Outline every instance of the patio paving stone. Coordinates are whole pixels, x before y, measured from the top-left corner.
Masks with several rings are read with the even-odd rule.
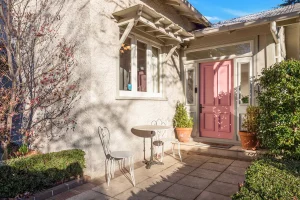
[[[152,200],[175,200],[175,199],[168,197],[161,196],[157,196]]]
[[[194,159],[205,161],[205,162],[211,159],[212,158],[214,157],[210,156],[206,156],[201,154],[196,153],[192,153],[192,152],[188,155],[190,155],[189,158],[196,158]]]
[[[231,198],[227,196],[225,196],[218,194],[206,191],[203,191],[200,195],[196,200],[230,200]]]
[[[238,190],[238,186],[237,184],[235,185],[227,183],[220,182],[216,181],[213,182],[213,183],[206,188],[206,191],[213,192],[219,194],[225,195],[226,196],[230,196],[237,192]]]
[[[193,157],[190,157],[184,160],[183,161],[184,164],[194,167],[198,167],[204,163],[206,162],[206,161],[202,159],[199,159],[195,156],[191,156]]]
[[[221,174],[221,172],[209,170],[201,168],[197,168],[197,169],[189,174],[189,175],[194,176],[196,176],[202,178],[209,179],[213,180]]]
[[[222,172],[223,171],[229,166],[215,163],[210,163],[208,162],[200,166],[200,168],[205,169],[216,171]]]
[[[225,173],[240,175],[245,175],[246,168],[245,168],[230,166],[225,170]]]
[[[144,181],[137,185],[138,188],[145,189],[145,190],[157,193],[161,193],[162,192],[172,185],[173,183],[161,180],[162,179],[156,178],[151,178]]]
[[[245,176],[232,174],[226,173],[225,172],[223,173],[216,179],[217,181],[229,183],[234,184],[243,183],[244,179],[245,181]]]
[[[230,165],[232,166],[244,168],[247,168],[251,163],[252,162],[242,161],[236,160]]]
[[[132,188],[114,197],[116,199],[123,200],[127,199],[128,200],[149,200],[154,198],[158,194],[151,192],[138,188]]]
[[[180,163],[178,163],[174,165],[167,169],[168,170],[174,172],[176,172],[184,174],[188,174],[192,172],[192,171],[196,169],[197,168],[193,167]]]
[[[135,170],[134,171],[135,176],[137,180],[141,180],[142,181],[145,180],[145,177],[149,177],[148,178],[152,177],[157,174],[164,170],[166,168],[164,167],[158,167],[155,166],[151,167],[151,170],[147,169],[144,167],[139,168]],[[138,178],[141,177],[143,178]],[[139,182],[140,182],[140,181],[136,181]]]
[[[95,187],[96,187],[96,185],[91,183],[87,183],[85,184],[84,184],[80,186],[73,188],[72,190],[80,193],[91,189]]]
[[[158,178],[162,180],[174,183],[183,178],[185,175],[181,173],[175,172],[172,170],[166,170],[154,176],[154,178]]]
[[[102,194],[92,190],[91,190],[84,192],[78,195],[72,197],[67,200],[94,200],[94,199],[101,200],[111,200],[112,198],[108,196],[106,196]]]
[[[182,185],[176,184],[173,185],[165,191],[162,194],[169,197],[181,200],[192,200],[196,198],[202,191],[202,190],[197,189]]]
[[[108,196],[113,197],[133,187],[132,183],[128,181],[128,180],[124,182],[120,181],[121,179],[119,180],[113,180],[110,182],[110,186],[107,185],[107,183],[101,184],[101,185],[96,187],[91,190],[98,192],[99,192]]]
[[[228,166],[234,162],[234,160],[222,158],[216,158],[216,157],[211,159],[207,162],[222,164],[223,165],[227,165]]]
[[[201,178],[196,177],[192,176],[187,176],[185,177],[179,181],[178,180],[178,184],[180,184],[191,187],[196,188],[200,190],[204,190],[212,181],[212,180]]]

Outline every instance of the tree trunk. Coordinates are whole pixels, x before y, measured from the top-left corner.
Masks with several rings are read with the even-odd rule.
[[[4,152],[2,158],[2,160],[7,160],[8,158],[8,142],[6,142],[2,141],[1,144],[1,148],[2,148]]]

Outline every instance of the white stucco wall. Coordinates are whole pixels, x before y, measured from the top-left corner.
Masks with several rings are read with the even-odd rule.
[[[167,120],[171,122],[174,114],[176,102],[184,100],[183,91],[183,87],[180,79],[182,71],[178,59],[175,55],[173,60],[170,59],[164,67],[164,92],[168,100],[163,101],[151,100],[116,100],[116,84],[118,75],[116,69],[118,65],[118,51],[119,29],[111,14],[116,11],[129,7],[138,3],[145,3],[168,17],[178,24],[188,28],[192,27],[185,19],[180,17],[172,7],[164,5],[162,0],[147,0],[143,1],[135,0],[70,0],[65,3],[62,12],[62,25],[60,28],[60,36],[77,43],[76,57],[78,64],[74,73],[81,77],[81,98],[76,104],[72,112],[72,116],[76,117],[77,125],[74,131],[70,131],[64,134],[60,137],[54,137],[49,140],[44,137],[40,137],[38,141],[40,149],[44,152],[58,151],[65,149],[78,148],[83,149],[86,153],[86,173],[94,178],[104,175],[105,171],[104,154],[97,131],[98,126],[107,126],[111,132],[111,150],[130,150],[136,153],[135,160],[142,160],[143,156],[143,140],[133,135],[130,130],[134,126],[144,124],[150,124],[152,120],[157,119]],[[150,141],[147,141],[147,151],[149,156],[149,145]]]

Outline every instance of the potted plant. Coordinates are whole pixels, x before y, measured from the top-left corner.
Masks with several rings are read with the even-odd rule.
[[[190,138],[192,132],[193,122],[193,118],[189,116],[185,107],[183,103],[178,102],[176,106],[176,110],[175,113],[173,120],[173,125],[176,131],[177,137],[180,142],[188,142]]]
[[[249,103],[249,97],[247,94],[246,96],[242,96],[241,100],[243,104],[245,104]]]
[[[255,106],[248,106],[246,112],[245,116],[243,117],[242,128],[239,132],[241,143],[243,149],[251,149],[255,150],[258,145],[258,141],[256,135],[257,134],[259,125],[258,124],[259,111],[259,107]]]

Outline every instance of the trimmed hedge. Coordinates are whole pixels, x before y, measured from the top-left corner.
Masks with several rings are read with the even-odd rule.
[[[234,195],[233,195],[232,199],[256,200],[267,199],[286,199],[293,200],[300,199],[300,162],[291,160],[280,160],[272,158],[263,158],[263,159],[255,161],[248,169],[246,172],[246,179],[243,187],[241,187],[240,191]]]
[[[83,169],[85,166],[84,151],[77,149],[67,150],[58,152],[54,152],[45,154],[36,155],[14,159],[7,160],[4,164],[0,166],[0,198],[7,197],[14,197],[18,195],[27,192],[36,192],[44,189],[49,188],[58,184],[69,180],[73,177],[82,176],[83,174]]]

